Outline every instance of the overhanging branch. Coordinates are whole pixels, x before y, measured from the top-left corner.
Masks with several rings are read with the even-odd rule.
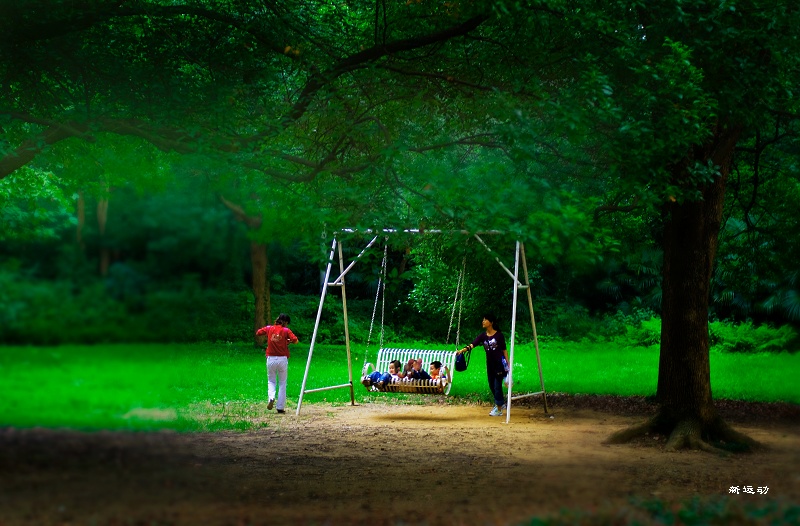
[[[44,126],[45,130],[32,139],[26,141],[12,152],[0,159],[0,180],[32,160],[45,149],[63,140],[76,137],[91,141],[95,140],[94,134],[100,132],[142,138],[160,150],[185,154],[200,153],[205,146],[187,132],[171,129],[154,129],[145,123],[133,120],[118,120],[103,118],[88,122],[80,123],[76,122],[60,123],[38,118],[23,113],[14,112],[7,114],[13,119]],[[237,165],[259,171],[272,177],[292,182],[311,181],[331,163],[335,160],[345,139],[341,137],[322,161],[314,161],[276,151],[262,151],[258,153],[281,159],[302,166],[313,168],[310,172],[298,175],[291,174],[272,169],[265,169],[261,164],[250,161],[239,160],[233,161]],[[213,150],[224,153],[256,153],[252,148],[252,138],[241,139],[237,138],[216,136]],[[341,176],[345,176],[349,170],[339,170]]]
[[[450,141],[411,148],[408,151],[420,153],[432,150],[441,149],[453,146],[466,145],[480,146],[490,148],[503,148],[503,145],[497,142],[482,139],[493,137],[493,135],[488,133],[473,135]]]
[[[636,196],[633,201],[633,202],[627,205],[622,205],[618,203],[614,203],[598,206],[594,211],[594,219],[597,220],[602,215],[618,212],[627,213],[631,212],[639,208],[644,208],[640,203],[640,197]]]
[[[18,113],[11,114],[11,118],[48,127],[41,134],[27,141],[0,159],[0,179],[28,163],[48,147],[68,138],[75,137],[91,140],[93,132],[98,131],[140,137],[161,150],[186,154],[208,149],[223,153],[255,153],[254,148],[301,118],[320,89],[343,74],[373,64],[387,56],[436,44],[467,34],[489,19],[489,15],[478,15],[454,26],[427,34],[388,43],[381,43],[344,58],[323,72],[318,72],[310,65],[312,73],[291,110],[281,119],[278,127],[254,136],[242,137],[225,136],[211,130],[204,130],[201,136],[180,129],[159,127],[133,119],[111,119],[103,118],[83,123],[76,122],[60,123]],[[234,17],[197,7],[179,6],[153,6],[138,2],[129,2],[122,6],[89,13],[82,13],[59,21],[64,26],[53,31],[72,32],[83,30],[118,16],[191,14],[226,23],[257,37],[258,33],[244,22]],[[318,163],[272,151],[276,157],[310,167],[312,171],[300,177],[280,177],[289,180],[312,180],[332,159],[327,158]],[[283,53],[279,46],[271,43],[271,50]],[[45,28],[49,22],[44,22],[37,29]],[[31,36],[29,40],[46,37]]]
[[[385,44],[379,44],[344,58],[330,68],[322,72],[312,75],[306,84],[293,108],[284,117],[283,122],[293,122],[300,118],[305,112],[318,91],[330,82],[345,73],[359,69],[368,64],[372,64],[387,56],[424,47],[465,35],[474,30],[489,19],[489,15],[479,15],[469,19],[461,24],[436,32],[412,38],[400,40]]]

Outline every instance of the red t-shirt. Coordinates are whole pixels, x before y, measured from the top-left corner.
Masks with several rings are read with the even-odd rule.
[[[289,343],[297,343],[298,339],[289,328],[279,325],[269,325],[257,330],[255,335],[267,335],[267,344],[265,356],[284,356],[289,357]]]

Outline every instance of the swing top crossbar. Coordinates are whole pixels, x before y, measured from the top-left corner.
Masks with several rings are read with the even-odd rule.
[[[495,230],[472,232],[465,230],[438,230],[416,229],[382,229],[381,231],[370,229],[361,230],[344,228],[338,232],[352,234],[356,234],[360,233],[374,236],[366,246],[350,263],[341,273],[336,279],[328,283],[329,286],[341,286],[345,276],[374,244],[377,240],[380,234],[388,235],[393,234],[407,233],[414,234],[457,234],[470,235],[474,236],[505,272],[510,277],[515,280],[517,288],[524,288],[527,286],[520,282],[511,270],[505,265],[488,245],[481,239],[480,235],[500,235],[505,233],[503,231]]]
[[[390,228],[380,229],[366,229],[344,228],[337,231],[341,233],[352,234],[357,234],[378,235],[382,234],[386,235],[397,234],[439,234],[488,235],[501,235],[507,232],[496,230],[478,231],[474,232],[463,229],[454,229],[450,230],[436,229],[394,229]]]

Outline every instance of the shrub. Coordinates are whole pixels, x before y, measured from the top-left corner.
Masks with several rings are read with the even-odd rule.
[[[596,337],[595,331],[598,324],[591,318],[587,308],[578,305],[545,304],[542,309],[541,321],[537,323],[537,332],[545,337],[551,336],[570,341],[579,341],[583,339],[592,339]]]
[[[748,353],[761,352],[778,352],[785,351],[796,352],[800,346],[800,341],[796,329],[788,324],[777,328],[766,325],[754,326],[751,321],[738,324],[730,322],[715,321],[709,324],[709,332],[710,344],[714,350],[722,352],[744,352]]]
[[[126,315],[124,307],[106,296],[102,283],[97,282],[75,290],[72,284],[65,282],[47,282],[28,279],[23,275],[0,272],[0,342],[45,345],[64,343],[91,343],[118,341],[120,334],[124,334]]]
[[[243,314],[242,294],[234,292],[203,289],[189,279],[178,290],[161,290],[144,294],[141,306],[113,297],[103,281],[96,280],[81,287],[62,281],[47,281],[28,279],[23,275],[0,272],[0,341],[14,344],[54,345],[66,343],[162,342],[186,342],[248,339],[252,326],[252,318],[247,319]]]
[[[619,310],[614,314],[604,317],[598,325],[598,333],[607,341],[613,341],[622,345],[637,346],[647,346],[659,343],[660,339],[660,320],[651,310],[635,307],[626,312]]]
[[[320,297],[316,296],[309,296],[286,294],[286,295],[272,295],[272,303],[273,315],[277,316],[278,312],[286,312],[292,317],[291,329],[302,341],[309,342],[312,336],[318,310]],[[328,294],[324,303],[320,325],[317,336],[317,343],[334,344],[341,344],[345,343],[344,328],[344,318],[341,297],[335,294]],[[368,300],[357,300],[347,299],[349,329],[351,342],[358,343],[366,343],[368,335],[373,303]],[[373,342],[378,341],[380,333],[380,312],[377,312],[372,337]],[[386,332],[391,331],[391,327],[386,327]]]
[[[641,321],[637,324],[628,325],[624,339],[626,340],[624,343],[631,346],[640,346],[647,347],[660,344],[661,330],[661,319],[657,317],[653,317]],[[622,343],[620,338],[617,342]]]
[[[591,316],[587,308],[577,305],[545,304],[541,316],[537,315],[537,319],[542,318],[542,322],[537,322],[537,332],[546,338],[551,336],[570,341],[579,341],[584,340],[596,342],[613,341],[620,343],[620,338],[632,340],[630,345],[650,345],[660,340],[660,321],[650,310],[634,308],[628,314],[621,311],[609,316]],[[530,333],[530,324],[517,322],[523,336]],[[528,315],[525,307],[522,319]]]

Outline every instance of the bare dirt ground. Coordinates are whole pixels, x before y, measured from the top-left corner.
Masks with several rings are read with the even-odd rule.
[[[602,446],[601,441],[615,430],[640,421],[652,408],[644,399],[551,395],[549,415],[538,401],[512,407],[511,421],[489,417],[487,405],[451,405],[431,398],[423,405],[372,403],[356,406],[304,405],[300,416],[264,411],[269,428],[244,433],[182,434],[171,432],[141,433],[0,429],[0,526],[23,524],[169,525],[320,524],[518,524],[533,516],[558,513],[561,509],[610,510],[638,499],[681,502],[693,497],[726,497],[731,486],[752,486],[756,493],[729,496],[755,504],[775,500],[800,503],[800,408],[786,404],[718,404],[726,419],[770,448],[759,452],[726,456],[692,451],[664,452],[665,437],[653,436],[628,445]],[[768,486],[766,496],[756,491]]]

